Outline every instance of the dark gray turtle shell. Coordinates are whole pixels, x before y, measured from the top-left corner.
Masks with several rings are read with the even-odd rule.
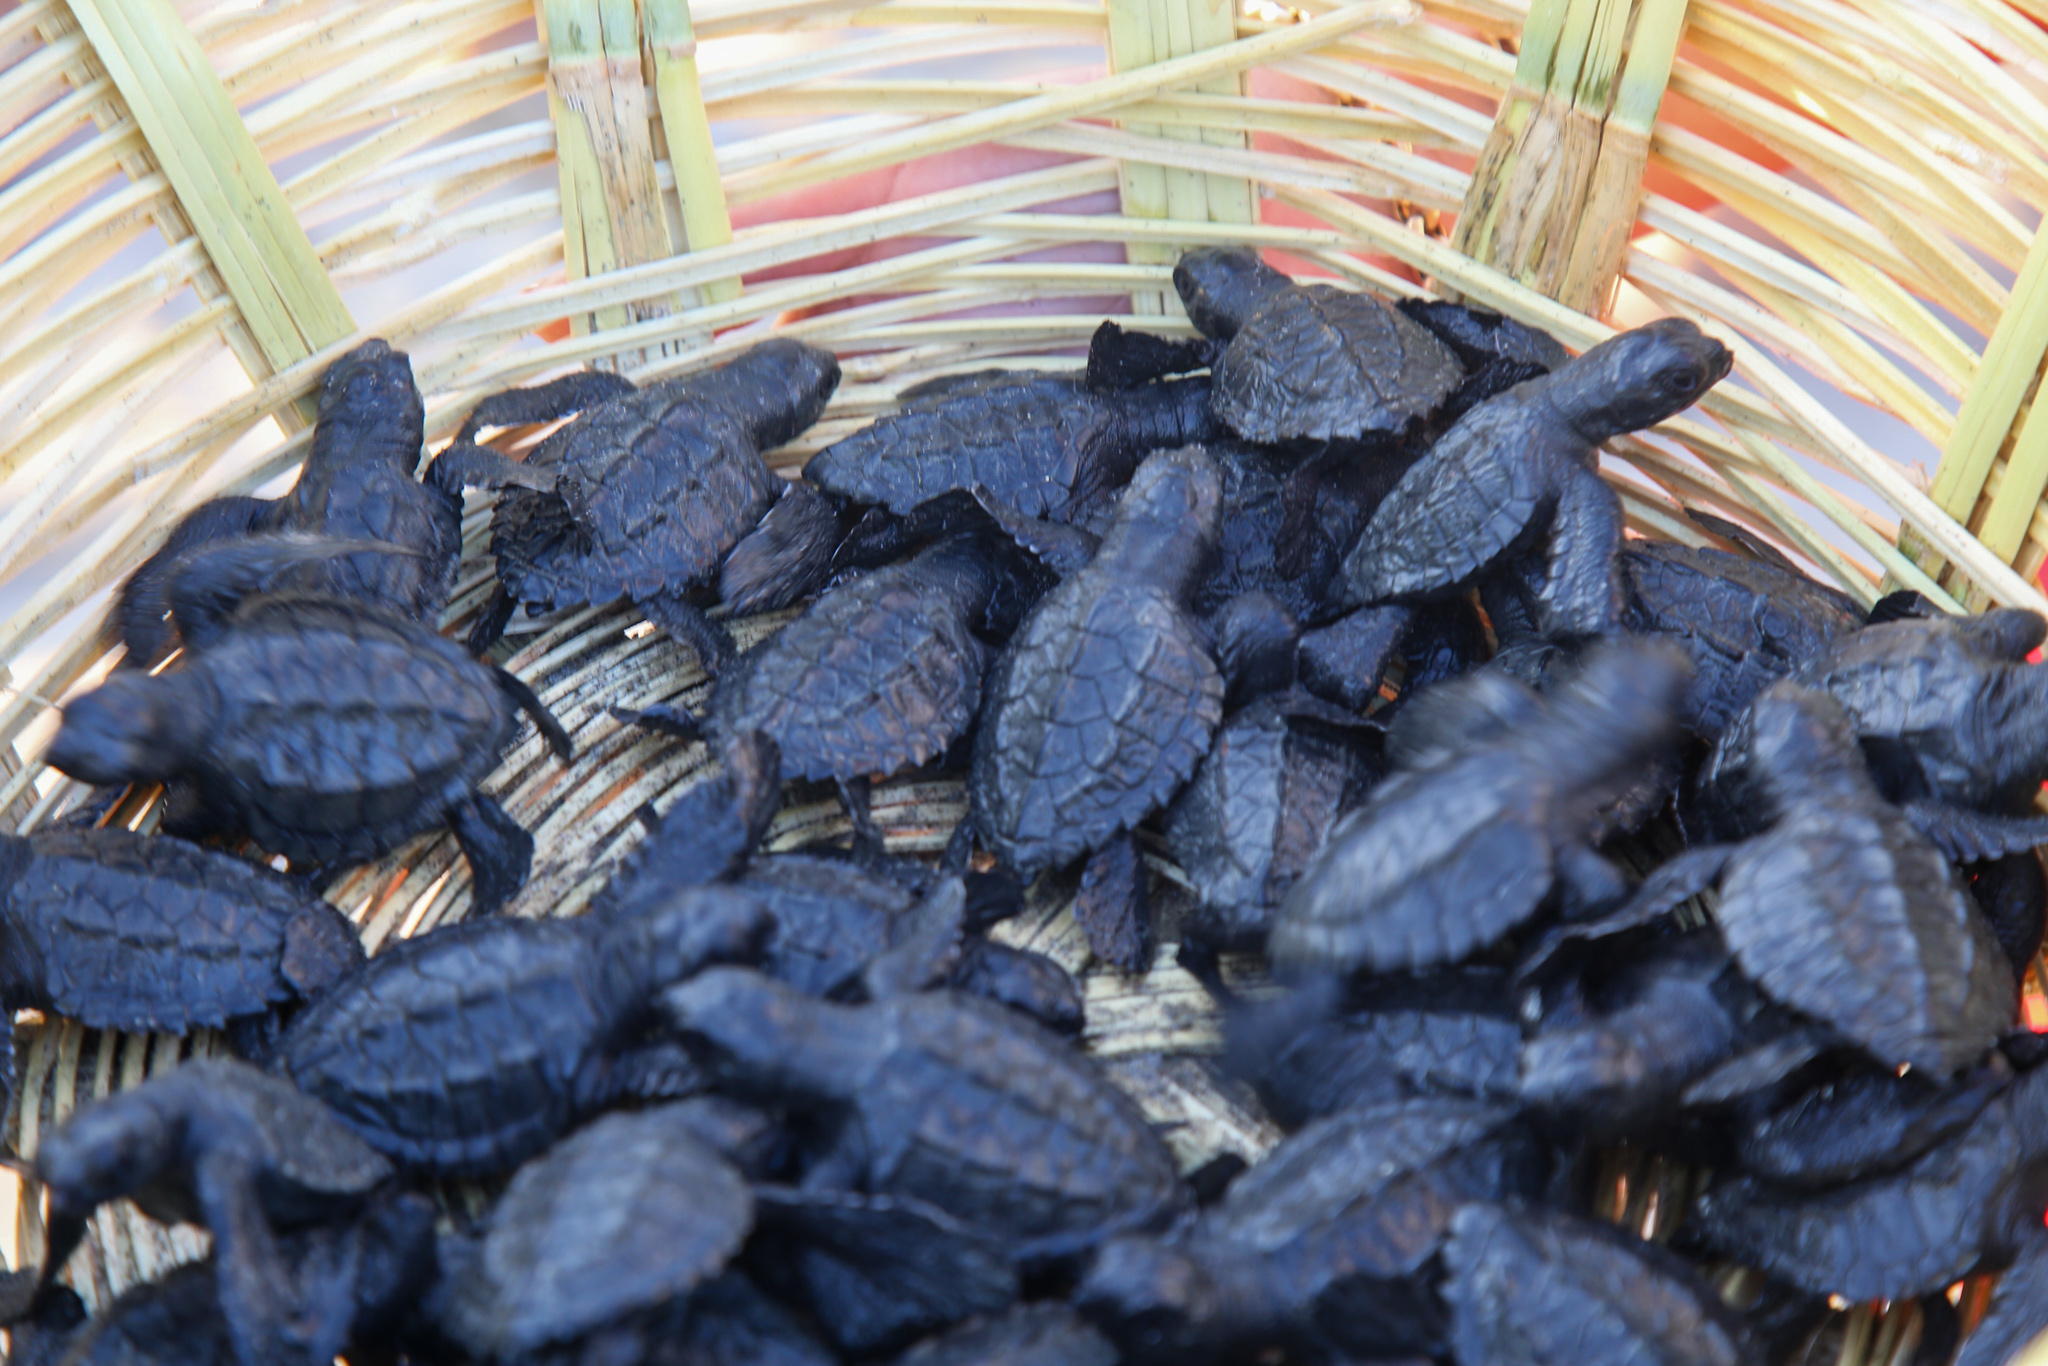
[[[827,1004],[744,968],[714,968],[664,993],[661,1005],[672,1027],[723,1083],[811,1114],[828,1125],[830,1147],[805,1179],[810,1188],[845,1188],[924,1201],[965,1224],[1005,1240],[1019,1258],[1073,1254],[1116,1232],[1163,1223],[1181,1202],[1182,1190],[1172,1156],[1136,1105],[1071,1044],[1002,1007],[939,990],[854,1006]]]
[[[159,775],[189,779],[212,814],[265,849],[298,861],[357,861],[380,856],[422,831],[439,827],[495,767],[518,731],[515,705],[492,670],[445,637],[381,611],[326,598],[253,599],[237,610],[225,635],[181,669],[148,682],[176,711]]]
[[[967,377],[921,392],[906,392],[904,407],[818,453],[805,467],[805,477],[828,492],[904,515],[940,495],[982,487],[1029,517],[1069,518],[1075,506],[1126,482],[1140,459],[1150,450],[1201,439],[1207,434],[1208,380],[1178,380],[1108,395],[1090,390],[1078,374],[1022,371]]]
[[[555,479],[553,491],[508,490],[493,521],[492,548],[501,582],[514,599],[539,606],[563,607],[688,590],[715,579],[726,556],[776,501],[781,485],[760,454],[810,425],[821,413],[840,376],[837,364],[827,351],[779,338],[751,348],[726,366],[632,391],[592,407],[537,448],[529,464]]]
[[[1691,1219],[1709,1246],[1817,1295],[1839,1294],[1853,1300],[1896,1299],[1941,1291],[1983,1263],[1998,1266],[2040,1229],[2042,1183],[2048,1172],[2048,1069],[2037,1068],[2021,1077],[1985,1108],[1967,1130],[1921,1156],[1901,1171],[1818,1193],[1790,1193],[1749,1176],[1721,1178],[1702,1196]]]
[[[11,1005],[56,1011],[95,1028],[180,1031],[255,1015],[323,987],[364,958],[355,928],[332,907],[268,868],[173,838],[104,829],[43,831],[0,854],[0,862],[21,862],[0,896],[6,924],[6,998]]]
[[[1755,1359],[1741,1327],[1705,1281],[1673,1255],[1618,1229],[1555,1212],[1472,1205],[1458,1212],[1444,1257],[1449,1276],[1443,1292],[1452,1309],[1451,1345],[1462,1366],[1579,1366],[1591,1362],[1653,1361],[1671,1366],[1737,1366]]]
[[[1833,641],[1862,626],[1862,616],[1850,598],[1802,576],[1744,556],[1664,542],[1638,540],[1628,543],[1619,560],[1626,597],[1621,623],[1631,634],[1667,636],[1685,648],[1695,667],[1679,720],[1691,733],[1711,739],[1764,687],[1824,653]]]
[[[521,1170],[498,1202],[481,1245],[449,1290],[443,1317],[445,1330],[480,1357],[508,1357],[571,1341],[642,1312],[664,1308],[722,1270],[741,1245],[753,1223],[753,1195],[736,1170],[697,1139],[689,1125],[658,1109],[602,1117]]]
[[[968,730],[979,704],[984,663],[989,653],[970,630],[994,586],[993,569],[972,548],[941,546],[904,564],[875,571],[826,593],[801,615],[749,653],[718,687],[713,705],[714,722],[723,733],[764,732],[780,746],[783,776],[810,779],[880,777],[931,761]]]
[[[1222,710],[1222,676],[1183,604],[1216,533],[1221,481],[1214,462],[1197,446],[1149,458],[1123,499],[1097,557],[1043,598],[1019,629],[988,681],[986,707],[974,748],[970,787],[976,826],[999,857],[1025,873],[1067,863],[1135,825],[1173,796],[1207,751]]]
[[[841,1138],[866,1154],[868,1188],[922,1198],[965,1222],[1053,1250],[1085,1245],[1113,1230],[1152,1223],[1172,1210],[1181,1197],[1173,1158],[1136,1105],[1069,1043],[1004,1008],[950,993],[925,993],[865,1007],[878,1013],[885,1042],[852,1099],[853,1113]]]
[[[454,925],[389,947],[295,1020],[280,1046],[278,1068],[373,1146],[411,1168],[470,1175],[506,1168],[541,1150],[574,1120],[576,1080],[615,1024],[614,1007],[584,926],[576,922],[492,920]]]
[[[1274,443],[1302,439],[1328,440],[1382,433],[1396,435],[1437,409],[1465,377],[1456,356],[1430,332],[1377,297],[1321,283],[1274,292],[1245,319],[1213,366],[1212,414],[1247,441]]]

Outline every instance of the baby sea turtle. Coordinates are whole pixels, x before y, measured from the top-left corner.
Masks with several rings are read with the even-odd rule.
[[[2036,1068],[2020,1077],[1985,1107],[1966,1130],[1929,1150],[1902,1170],[1816,1193],[1790,1192],[1750,1176],[1722,1177],[1701,1197],[1689,1222],[1710,1247],[1815,1294],[1839,1294],[1851,1300],[1898,1299],[1940,1291],[1974,1270],[2004,1266],[2040,1229],[2042,1184],[2048,1177],[2048,1068]]]
[[[943,985],[1018,1009],[1049,1028],[1077,1033],[1084,1021],[1081,990],[1064,968],[1042,955],[991,942],[977,933],[989,918],[985,910],[964,903],[981,900],[996,875],[970,874],[952,904],[939,904],[953,894],[943,880],[935,882],[922,865],[891,860],[855,860],[812,852],[795,852],[757,860],[740,884],[759,899],[775,922],[757,968],[765,974],[818,998],[842,998]],[[920,936],[951,934],[953,941],[928,958]],[[900,957],[911,981],[897,978],[891,957]],[[935,972],[939,980],[919,980],[921,972]]]
[[[722,1085],[817,1118],[829,1143],[804,1176],[805,1187],[910,1197],[1001,1239],[1021,1263],[1072,1255],[1117,1232],[1152,1227],[1173,1215],[1182,1195],[1172,1158],[1136,1106],[1069,1044],[1008,1011],[945,992],[916,993],[857,1006],[822,1003],[749,970],[713,969],[663,994],[664,1016]]]
[[[1343,813],[1360,803],[1380,775],[1380,764],[1352,730],[1359,725],[1334,708],[1297,696],[1264,697],[1234,715],[1218,732],[1213,747],[1166,814],[1165,835],[1174,863],[1187,874],[1200,906],[1187,931],[1226,948],[1261,943],[1276,909]]]
[[[1255,1085],[1272,1118],[1290,1129],[1345,1108],[1433,1096],[1515,1103],[1523,1036],[1506,973],[1497,968],[1465,967],[1419,976],[1401,973],[1344,982],[1328,976],[1276,1000],[1250,1003],[1222,990],[1212,966],[1183,947],[1181,962],[1221,999],[1226,1013],[1226,1067]]]
[[[1998,609],[1973,617],[1942,617],[1886,621],[1846,636],[1795,674],[1800,681],[1827,692],[1848,711],[1880,787],[1888,798],[1905,805],[1918,827],[1954,858],[1971,862],[2048,844],[2048,820],[2031,813],[2031,802],[2048,776],[2048,671],[2025,661],[2048,632],[2048,622],[2030,610]]]
[[[878,847],[866,807],[867,783],[937,759],[970,728],[979,705],[983,672],[993,652],[975,633],[1003,571],[974,537],[955,537],[931,546],[907,562],[861,575],[824,593],[802,614],[722,672],[711,703],[707,727],[718,736],[758,730],[778,745],[783,778],[839,781],[846,788],[857,830]],[[630,715],[689,736],[705,724],[686,713],[665,706]]]
[[[1407,317],[1428,329],[1455,354],[1468,373],[1434,420],[1448,424],[1471,407],[1516,385],[1565,366],[1572,356],[1552,335],[1504,315],[1442,300],[1407,297],[1394,305]]]
[[[915,1346],[894,1361],[894,1366],[1117,1366],[1119,1359],[1115,1347],[1067,1305],[1054,1300],[1016,1306],[1004,1314],[971,1320]]]
[[[1693,734],[1711,741],[1764,687],[1824,653],[1834,641],[1861,627],[1864,616],[1847,596],[1776,565],[1711,549],[1696,549],[1667,541],[1630,540],[1619,558],[1625,598],[1620,626],[1632,635],[1661,635],[1683,646],[1694,668],[1680,713],[1680,724]]]
[[[160,1223],[201,1223],[211,1232],[220,1306],[241,1366],[286,1362],[326,1366],[344,1343],[316,1331],[327,1316],[310,1311],[334,1292],[302,1267],[296,1277],[279,1249],[280,1235],[293,1228],[349,1218],[392,1176],[392,1166],[317,1104],[285,1083],[239,1062],[196,1058],[131,1090],[118,1093],[79,1111],[43,1140],[35,1155],[35,1174],[48,1190],[50,1235],[46,1274],[55,1275],[84,1236],[91,1212],[108,1200],[127,1197]],[[328,1276],[347,1271],[330,1265]]]
[[[1456,1212],[1443,1258],[1448,1274],[1443,1293],[1451,1308],[1450,1346],[1460,1366],[1579,1366],[1594,1362],[1652,1361],[1673,1366],[1739,1366],[1754,1359],[1743,1327],[1704,1280],[1679,1258],[1620,1229],[1552,1211],[1474,1203]]]
[[[1741,1170],[1788,1189],[1821,1190],[1897,1170],[1968,1126],[2012,1079],[2012,1069],[1995,1050],[1989,1061],[1953,1079],[1936,1079],[1916,1070],[1903,1075],[1867,1064],[1847,1066],[1776,1106],[1748,1116],[1736,1127],[1734,1151]]]
[[[1742,786],[1719,797],[1719,805],[1742,804],[1768,828],[1743,844],[1698,847],[1659,869],[1618,918],[1672,906],[1717,880],[1721,889],[1713,917],[1746,974],[1771,998],[1833,1027],[1887,1066],[1911,1065],[1945,1077],[1981,1058],[2016,1014],[2016,982],[2008,961],[1950,865],[1871,784],[1846,711],[1826,695],[1787,681],[1771,685],[1723,737],[1747,756]]]
[[[166,836],[144,836],[117,829],[69,830],[58,828],[23,838],[0,834],[0,920],[8,947],[0,962],[0,999],[8,1008],[53,1011],[93,1028],[176,1033],[260,1017],[284,1005],[315,996],[364,960],[359,937],[347,918],[296,882],[257,864]],[[4,1045],[11,1085],[11,1035]]]
[[[1199,447],[1155,454],[1141,466],[1093,560],[1047,595],[1024,622],[988,679],[986,710],[976,737],[969,783],[971,823],[1002,863],[1028,876],[1093,853],[1076,908],[1096,955],[1130,972],[1148,957],[1136,851],[1126,832],[1167,801],[1195,770],[1222,715],[1223,678],[1184,605],[1216,532],[1220,492],[1216,465]]]
[[[1343,818],[1290,892],[1273,925],[1267,946],[1277,968],[1293,972],[1414,969],[1456,962],[1530,918],[1559,882],[1581,907],[1617,900],[1626,889],[1618,872],[1587,842],[1598,812],[1668,740],[1686,673],[1683,657],[1670,647],[1615,642],[1592,653],[1579,676],[1543,698],[1499,674],[1483,674],[1431,689],[1412,702],[1388,739],[1391,772],[1360,809]]]
[[[335,362],[324,375],[312,443],[293,489],[275,501],[233,495],[204,503],[179,521],[163,546],[124,583],[115,611],[126,652],[122,667],[145,668],[158,660],[171,642],[165,623],[172,581],[182,558],[222,540],[267,532],[311,534],[338,540],[380,542],[388,548],[288,567],[271,587],[366,600],[431,626],[452,589],[461,543],[461,492],[430,477],[425,484],[415,478],[424,439],[423,407],[408,356],[373,338]]]
[[[1021,1284],[1006,1247],[995,1236],[964,1224],[922,1201],[898,1195],[866,1195],[846,1191],[762,1186],[755,1191],[760,1235],[749,1254],[757,1265],[780,1267],[794,1298],[842,1351],[858,1357],[902,1347],[920,1336],[975,1315],[1001,1312],[1017,1300]]]
[[[1400,435],[1412,422],[1436,409],[1465,376],[1456,357],[1432,332],[1374,295],[1321,283],[1298,285],[1247,248],[1202,248],[1185,253],[1175,267],[1174,282],[1191,319],[1206,336],[1224,344],[1212,363],[1214,390],[1210,408],[1217,420],[1247,440],[1263,443]]]
[[[1362,604],[1456,593],[1539,538],[1547,547],[1536,593],[1537,627],[1549,638],[1601,635],[1613,629],[1622,605],[1614,564],[1623,537],[1619,502],[1595,470],[1600,443],[1663,420],[1693,404],[1730,371],[1730,352],[1685,319],[1663,319],[1607,340],[1556,371],[1512,389],[1469,410],[1406,474],[1376,512],[1345,562],[1352,600]]]
[[[525,882],[532,838],[479,786],[516,738],[516,711],[525,710],[564,762],[572,752],[568,736],[526,685],[424,627],[366,604],[331,598],[286,595],[249,599],[218,619],[180,610],[191,659],[165,675],[121,674],[66,706],[63,725],[45,757],[52,766],[88,782],[171,781],[185,788],[186,809],[171,822],[179,833],[241,832],[269,851],[311,864],[357,862],[380,856],[421,832],[450,825],[471,864],[477,913],[498,908]]]
[[[1104,493],[1123,485],[1148,451],[1203,440],[1208,434],[1208,381],[1187,379],[1108,395],[1090,390],[1079,376],[1065,373],[996,371],[905,391],[903,408],[820,451],[805,467],[804,477],[828,493],[862,503],[878,504],[901,517],[948,493],[983,487],[1027,516],[1073,520]]]
[[[566,920],[485,920],[444,927],[387,948],[298,1017],[280,1042],[276,1067],[375,1148],[412,1170],[452,1175],[482,1174],[507,1168],[541,1150],[583,1116],[622,1096],[676,1096],[701,1088],[695,1070],[671,1048],[642,1043],[652,993],[712,962],[746,958],[757,951],[770,923],[755,899],[728,887],[683,890],[657,910]]]
[[[1444,1309],[1425,1284],[1461,1203],[1533,1195],[1544,1178],[1545,1159],[1510,1107],[1442,1098],[1349,1109],[1316,1122],[1285,1141],[1231,1184],[1221,1201],[1201,1213],[1187,1232],[1166,1239],[1124,1236],[1102,1247],[1075,1296],[1079,1307],[1105,1326],[1132,1362],[1242,1361],[1274,1348],[1315,1360],[1441,1350]]]
[[[775,504],[779,481],[760,456],[816,422],[841,377],[832,353],[781,337],[755,345],[722,367],[637,389],[619,377],[572,376],[569,381],[496,395],[479,404],[437,463],[450,463],[449,480],[506,488],[493,519],[492,542],[500,587],[471,636],[471,647],[482,650],[501,633],[515,604],[542,611],[630,598],[655,624],[693,646],[712,670],[731,653],[730,639],[706,618],[696,600],[700,589],[714,582],[726,557]],[[544,441],[523,464],[471,443],[483,426],[553,419],[574,411],[581,415]]]
[[[442,1329],[480,1359],[521,1359],[542,1349],[605,1335],[621,1340],[679,1311],[697,1287],[720,1272],[738,1251],[754,1223],[753,1195],[742,1176],[661,1106],[647,1111],[603,1116],[520,1169],[491,1214],[489,1227],[475,1253],[455,1269],[441,1307]]]

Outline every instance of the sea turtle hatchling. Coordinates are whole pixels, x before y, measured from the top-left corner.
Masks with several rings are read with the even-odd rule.
[[[1174,284],[1196,328],[1222,345],[1212,364],[1214,417],[1241,437],[1261,444],[1401,435],[1411,423],[1435,411],[1466,376],[1463,365],[1435,334],[1377,296],[1324,283],[1298,285],[1247,248],[1201,248],[1184,253],[1174,269]]]
[[[1148,958],[1138,859],[1126,832],[1165,803],[1194,772],[1221,718],[1225,681],[1184,604],[1216,536],[1221,486],[1215,463],[1200,447],[1156,453],[1140,467],[1093,559],[1043,598],[1018,630],[987,681],[985,710],[975,738],[969,787],[972,828],[1003,864],[1027,876],[1092,854],[1076,909],[1098,957],[1131,972]]]
[[[1171,1155],[1138,1108],[1077,1049],[1012,1012],[949,992],[918,992],[859,1005],[827,1004],[744,968],[714,968],[662,993],[661,1013],[720,1086],[815,1119],[821,1144],[802,1178],[806,1190],[838,1189],[921,1200],[972,1229],[994,1236],[1024,1265],[1074,1256],[1115,1233],[1159,1226],[1178,1210],[1184,1195]]]
[[[643,1041],[652,993],[711,962],[744,959],[757,952],[770,924],[757,900],[729,887],[683,889],[661,906],[568,920],[490,919],[443,927],[387,948],[296,1018],[280,1042],[274,1066],[369,1144],[411,1170],[448,1175],[477,1175],[507,1169],[544,1148],[583,1116],[627,1095],[669,1099],[701,1089],[701,1078],[675,1048]]]
[[[739,1250],[754,1222],[754,1196],[743,1177],[665,1107],[601,1117],[521,1168],[493,1210],[480,1245],[455,1268],[439,1309],[442,1329],[478,1358],[521,1360],[552,1346],[606,1336],[616,1340],[615,1351],[684,1308],[694,1290],[722,1271]]]
[[[1103,1326],[1132,1362],[1248,1361],[1275,1347],[1310,1361],[1442,1350],[1444,1308],[1427,1284],[1457,1208],[1469,1201],[1533,1197],[1547,1176],[1547,1156],[1511,1106],[1445,1098],[1420,1098],[1345,1110],[1301,1129],[1231,1183],[1220,1202],[1201,1212],[1189,1228],[1161,1238],[1126,1234],[1102,1247],[1076,1293],[1077,1306]]]
[[[983,487],[1027,516],[1071,521],[1127,480],[1149,451],[1207,438],[1209,382],[1196,378],[1108,394],[1093,392],[1077,374],[996,371],[950,379],[905,391],[903,407],[817,453],[805,467],[804,478],[830,494],[906,516],[943,495]]]
[[[1717,882],[1721,892],[1712,915],[1744,971],[1770,998],[1840,1031],[1885,1066],[1909,1065],[1945,1078],[1980,1058],[2015,1016],[2018,987],[2010,963],[1948,861],[1877,790],[1868,775],[1848,713],[1828,695],[1787,680],[1772,685],[1723,733],[1722,744],[1746,755],[1740,771],[1708,762],[1709,790],[1701,800],[1721,810],[1740,809],[1762,832],[1738,844],[1698,846],[1659,868],[1615,918],[1623,923],[1662,910]],[[1730,779],[1717,791],[1714,774]]]
[[[1540,540],[1544,565],[1535,591],[1537,628],[1552,639],[1602,635],[1612,630],[1623,605],[1614,561],[1623,541],[1619,500],[1595,471],[1598,449],[1605,440],[1661,421],[1691,405],[1729,373],[1730,351],[1685,319],[1663,319],[1610,338],[1556,371],[1509,390],[1472,408],[1411,468],[1378,508],[1344,563],[1352,601],[1361,604],[1445,596],[1459,591]]]
[[[349,1219],[394,1175],[392,1166],[318,1104],[277,1078],[230,1059],[194,1059],[131,1090],[119,1092],[75,1113],[38,1145],[34,1166],[50,1200],[47,1276],[61,1269],[85,1234],[89,1217],[104,1202],[125,1196],[160,1223],[202,1223],[212,1234],[219,1304],[241,1366],[328,1365],[344,1342],[316,1306],[336,1298],[329,1287],[294,1275],[280,1248],[280,1238],[294,1229]],[[327,1275],[353,1275],[345,1263],[326,1265]]]
[[[1497,672],[1485,672],[1434,687],[1414,699],[1388,737],[1390,773],[1359,809],[1344,817],[1287,895],[1272,928],[1267,947],[1277,969],[1292,973],[1412,970],[1456,962],[1528,920],[1560,882],[1574,903],[1586,909],[1619,900],[1627,889],[1618,871],[1589,844],[1600,811],[1674,736],[1673,714],[1688,668],[1675,646],[1613,641],[1590,654],[1579,675],[1542,698]]]
[[[499,585],[470,639],[479,650],[498,638],[516,605],[548,610],[629,598],[657,625],[691,645],[710,671],[731,654],[731,641],[702,611],[699,591],[715,582],[728,555],[776,503],[779,481],[760,456],[815,423],[841,376],[831,352],[780,337],[752,347],[721,367],[636,389],[620,377],[593,373],[493,396],[478,405],[436,465],[449,464],[446,481],[503,487],[491,528]],[[559,418],[571,412],[581,415],[545,440],[524,463],[472,443],[482,427]]]
[[[858,832],[871,850],[880,852],[867,803],[869,783],[935,760],[970,729],[980,703],[983,673],[995,650],[975,634],[1004,569],[977,536],[941,540],[904,563],[862,574],[825,592],[801,614],[722,671],[705,719],[667,706],[619,715],[691,737],[704,728],[721,737],[756,730],[777,744],[784,779],[834,780],[841,784]]]
[[[1671,1366],[1741,1366],[1756,1359],[1743,1324],[1723,1305],[1712,1286],[1675,1255],[1624,1230],[1544,1209],[1473,1203],[1455,1213],[1444,1255],[1447,1276],[1443,1293],[1451,1308],[1450,1347],[1460,1366],[1579,1366],[1591,1362],[1656,1362]]]
[[[176,833],[238,832],[297,863],[322,865],[378,858],[421,832],[450,825],[470,864],[478,913],[500,907],[526,881],[533,840],[492,798],[477,790],[516,738],[516,711],[525,710],[564,762],[572,752],[568,736],[526,685],[422,626],[362,602],[285,594],[248,599],[217,618],[199,610],[204,595],[189,573],[174,591],[190,657],[180,669],[157,676],[124,672],[68,704],[46,762],[74,777],[96,783],[173,782],[174,798],[166,825]]]
[[[424,438],[424,412],[408,356],[373,338],[333,363],[323,378],[311,446],[292,490],[274,501],[234,495],[205,502],[174,525],[164,545],[130,575],[120,592],[114,614],[126,649],[122,668],[145,668],[155,663],[168,646],[169,591],[181,559],[225,540],[263,533],[291,533],[382,545],[319,562],[283,565],[269,588],[360,598],[431,626],[453,587],[461,543],[461,492],[430,476],[423,484],[416,476]]]
[[[0,918],[6,948],[0,955],[0,1000],[10,1008],[53,1011],[93,1028],[177,1033],[264,1017],[277,1008],[316,995],[364,960],[359,936],[343,915],[296,882],[255,863],[167,836],[144,836],[117,829],[70,830],[57,827],[24,838],[0,834]],[[11,1082],[11,1037],[4,1043]]]

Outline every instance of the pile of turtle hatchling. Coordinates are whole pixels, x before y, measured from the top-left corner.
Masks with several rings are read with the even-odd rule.
[[[311,452],[290,494],[204,505],[122,589],[123,667],[67,709],[47,762],[100,791],[37,834],[1,839],[0,972],[9,1003],[121,1031],[224,1026],[241,1060],[201,1059],[71,1114],[24,1163],[48,1195],[49,1259],[0,1286],[18,1363],[837,1363],[1778,1363],[1819,1350],[1832,1304],[1919,1299],[1917,1362],[1996,1366],[2048,1324],[2048,1046],[2015,1027],[2021,978],[2043,940],[2048,671],[2025,662],[2048,626],[2026,611],[1952,618],[1900,594],[1865,612],[1729,522],[1700,520],[1737,552],[1627,539],[1598,447],[1686,409],[1729,372],[1729,352],[1685,321],[1653,322],[1572,358],[1547,335],[1481,311],[1292,283],[1247,251],[1197,250],[1174,273],[1200,341],[1101,327],[1083,372],[984,371],[927,383],[784,483],[761,456],[816,422],[840,378],[831,354],[785,339],[646,389],[596,372],[488,398],[419,479],[423,412],[406,357],[373,340],[328,372]],[[662,814],[586,913],[566,920],[495,915],[528,877],[533,839],[479,788],[530,717],[566,763],[571,741],[530,689],[487,659],[514,618],[627,598],[716,673],[702,709],[614,698],[628,722],[705,741],[720,763]],[[1097,961],[1134,974],[1169,940],[1224,1013],[1220,1060],[1289,1135],[1253,1165],[1227,1156],[1188,1171],[1079,1043],[1085,999],[1061,965],[988,936],[1048,886],[1062,889]],[[450,827],[473,872],[473,916],[365,956],[352,926],[317,894],[334,873]],[[105,1202],[126,1197],[155,1219],[204,1225],[212,1253],[87,1315],[56,1275]],[[1712,1175],[1661,1243],[1594,1219],[1596,1173],[1618,1144]],[[868,785],[909,771],[965,773],[970,812],[936,862],[885,852]],[[433,629],[455,579],[464,488],[494,488],[495,594],[465,648]],[[855,830],[851,849],[759,850],[789,781],[836,784]],[[96,827],[124,784],[164,783],[163,835]],[[1982,1325],[1963,1345],[1952,1285],[2009,1266]],[[478,433],[574,416],[521,460],[476,442]],[[738,654],[722,618],[802,605],[786,626]],[[1177,884],[1155,917],[1151,861]]]

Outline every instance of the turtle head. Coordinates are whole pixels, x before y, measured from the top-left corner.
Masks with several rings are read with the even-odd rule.
[[[1559,372],[1546,391],[1579,433],[1594,444],[1655,424],[1688,408],[1731,371],[1732,355],[1725,346],[1685,319],[1667,318],[1622,333],[1592,348]]]
[[[1184,1248],[1146,1236],[1126,1236],[1112,1239],[1099,1250],[1074,1296],[1074,1304],[1083,1314],[1101,1325],[1116,1342],[1147,1359],[1191,1352],[1214,1335],[1203,1330],[1219,1299],[1211,1276]]]
[[[117,673],[99,688],[65,705],[61,728],[44,757],[46,763],[73,778],[92,784],[114,784],[168,777],[177,771],[185,752],[188,731],[176,678],[159,678],[137,673]]]
[[[606,932],[608,946],[620,970],[657,989],[684,981],[711,965],[738,964],[758,961],[776,924],[763,900],[744,889],[724,885],[681,889],[656,908],[622,914]]]
[[[318,403],[318,418],[309,464],[329,460],[355,460],[380,456],[398,463],[409,476],[417,463],[424,439],[423,405],[407,353],[394,350],[385,340],[371,338],[332,364],[324,376]]]
[[[1220,472],[1213,458],[1200,445],[1153,453],[1140,466],[1118,504],[1114,520],[1097,553],[1095,564],[1115,567],[1118,577],[1166,586],[1177,591],[1199,571],[1214,551],[1219,531],[1222,493]]]
[[[658,1012],[699,1062],[723,1084],[751,1099],[776,1100],[806,1097],[839,1098],[859,1082],[867,1036],[864,1010],[824,1003],[750,969],[717,966],[661,993]]]
[[[841,379],[841,370],[833,352],[789,338],[775,338],[748,349],[716,373],[717,394],[747,425],[758,450],[766,451],[786,443],[817,421]]]
[[[108,1098],[80,1110],[41,1143],[34,1160],[38,1177],[48,1188],[53,1219],[85,1218],[100,1204],[138,1190],[171,1165],[184,1143],[185,1125],[175,1113],[154,1103],[155,1097],[144,1089]]]
[[[1184,252],[1173,272],[1174,285],[1192,322],[1204,335],[1219,341],[1228,341],[1262,301],[1292,284],[1287,276],[1264,263],[1256,249],[1210,247]]]

